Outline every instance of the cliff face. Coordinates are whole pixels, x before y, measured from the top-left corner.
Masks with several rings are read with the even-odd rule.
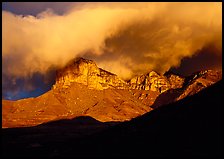
[[[61,89],[70,89],[72,84],[75,83],[83,84],[90,89],[103,90],[108,88],[113,89],[135,90],[133,94],[137,98],[147,105],[152,105],[158,96],[161,95],[166,96],[167,100],[165,102],[161,101],[159,105],[167,104],[167,101],[172,102],[185,98],[187,96],[193,95],[197,93],[203,89],[213,84],[218,81],[222,79],[222,72],[220,71],[209,70],[201,71],[195,73],[190,76],[184,78],[171,72],[168,72],[163,75],[161,75],[154,71],[149,72],[135,77],[126,82],[121,79],[116,75],[102,69],[98,67],[94,61],[81,58],[77,58],[69,63],[67,66],[57,71],[56,82],[54,86],[53,85],[53,90]],[[172,98],[168,97],[172,95]]]
[[[64,68],[61,68],[63,69],[57,71],[56,79],[56,83],[53,87],[54,89],[58,87],[69,88],[71,84],[75,82],[80,83],[86,85],[90,88],[101,90],[109,88],[113,88],[122,89],[126,88],[127,86],[126,82],[121,79],[116,75],[97,67],[96,63],[91,60],[87,60],[82,58],[77,58],[77,59],[73,61]]]
[[[184,78],[182,78],[176,75],[170,75],[167,77],[163,75],[160,75],[154,71],[152,71],[148,73],[143,75],[132,78],[129,83],[130,87],[130,88],[134,89],[145,90],[158,91],[156,92],[162,93],[172,88],[173,89],[180,88],[182,87],[184,82]]]
[[[72,83],[76,82],[88,86],[88,88],[93,89],[101,90],[110,88],[119,89],[127,89],[148,90],[157,92],[162,93],[172,88],[172,89],[181,88],[184,82],[184,78],[180,77],[177,75],[171,74],[167,76],[163,75],[160,75],[154,71],[149,72],[149,73],[134,77],[130,81],[126,82],[121,79],[116,75],[97,67],[96,63],[91,60],[87,60],[82,58],[78,58],[71,62],[65,67],[57,71],[56,82],[52,89],[59,88],[69,88]]]
[[[169,74],[171,75],[167,75],[166,77],[168,80],[170,85],[169,89],[173,89],[182,88],[184,83],[185,78],[184,80],[184,78],[174,74]]]

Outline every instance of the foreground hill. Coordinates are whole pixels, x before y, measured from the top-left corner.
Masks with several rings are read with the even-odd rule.
[[[204,89],[197,94],[185,98],[172,104],[167,105],[154,110],[141,116],[126,122],[120,123],[102,123],[87,117],[83,117],[79,119],[57,121],[34,127],[26,128],[3,129],[2,133],[3,137],[3,157],[8,157],[19,156],[25,158],[56,157],[70,157],[74,158],[79,157],[102,157],[106,158],[111,157],[167,157],[190,158],[194,157],[199,158],[223,158],[222,147],[222,137],[223,131],[221,128],[223,124],[221,118],[221,109],[223,105],[222,101],[223,95],[223,83],[221,81]]]

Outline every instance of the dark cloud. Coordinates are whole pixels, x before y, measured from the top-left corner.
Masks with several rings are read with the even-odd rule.
[[[217,48],[215,44],[214,43],[210,43],[199,50],[194,53],[192,57],[188,57],[184,58],[181,60],[181,64],[179,67],[175,68],[171,68],[170,70],[176,73],[186,76],[190,75],[193,73],[198,71],[212,69],[217,70],[221,70],[222,68],[222,48]]]
[[[2,77],[2,98],[5,99],[15,100],[23,98],[31,97],[35,97],[40,95],[50,90],[52,86],[55,82],[56,68],[54,67],[50,67],[46,73],[47,74],[43,74],[39,72],[36,72],[31,75],[31,76],[24,78],[26,77],[22,77],[10,76],[7,74],[3,72]]]

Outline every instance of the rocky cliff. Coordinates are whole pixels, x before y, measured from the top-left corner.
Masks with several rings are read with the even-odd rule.
[[[134,89],[145,90],[158,91],[156,92],[162,93],[172,88],[173,89],[180,88],[182,87],[185,79],[177,75],[172,74],[167,76],[161,75],[160,75],[154,71],[151,71],[150,73],[144,74],[140,76],[137,76],[133,78],[129,81],[129,84],[130,88]]]
[[[74,82],[80,83],[88,86],[88,88],[92,88],[100,90],[111,88],[122,89],[127,88],[127,86],[126,82],[121,79],[116,75],[97,67],[96,63],[94,61],[81,58],[76,58],[76,59],[72,61],[65,67],[57,71],[56,79],[56,83],[53,87],[54,89],[57,87],[69,88],[70,84]]]
[[[184,78],[174,74],[161,75],[154,71],[151,71],[145,74],[140,75],[133,78],[128,81],[125,81],[121,79],[116,75],[100,68],[99,69],[97,65],[94,61],[81,58],[76,58],[69,63],[65,67],[58,70],[57,73],[55,86],[54,84],[53,89],[60,88],[69,88],[74,82],[86,85],[88,88],[93,89],[101,90],[110,88],[115,89],[125,89],[146,90],[162,93],[170,89],[182,88],[185,79]]]

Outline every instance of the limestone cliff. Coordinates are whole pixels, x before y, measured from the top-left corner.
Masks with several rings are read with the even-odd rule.
[[[173,89],[182,88],[182,87],[184,83],[185,78],[179,76],[174,74],[168,74],[170,75],[166,75],[166,77],[168,80],[170,85],[170,89]]]
[[[67,88],[74,82],[80,83],[88,86],[88,88],[92,88],[100,90],[111,88],[122,89],[127,87],[127,86],[126,82],[121,79],[116,75],[97,67],[96,63],[91,60],[87,60],[82,58],[77,58],[71,62],[65,67],[57,71],[56,80],[56,84],[52,87],[54,88],[58,87]]]
[[[158,91],[156,92],[162,93],[172,88],[173,89],[177,88],[181,88],[183,84],[184,80],[185,79],[173,74],[168,76],[169,77],[163,76],[165,75],[160,75],[154,71],[152,71],[148,73],[140,76],[137,76],[133,78],[129,81],[130,88],[134,89],[145,90]]]
[[[157,94],[151,101],[155,100],[159,94],[169,91],[168,93],[173,92],[179,92],[176,94],[181,94],[175,100],[179,100],[187,96],[192,95],[198,92],[204,88],[218,81],[222,78],[221,75],[221,71],[208,70],[197,72],[187,77],[182,77],[173,73],[168,71],[163,76],[154,71],[151,71],[145,74],[140,75],[133,78],[128,81],[127,82],[121,79],[116,75],[102,69],[98,67],[94,61],[81,58],[76,58],[69,63],[63,68],[57,71],[56,82],[52,89],[60,88],[65,89],[70,88],[72,83],[79,83],[84,85],[91,89],[102,90],[110,88],[115,89],[124,89],[139,90],[150,91],[150,94]],[[143,100],[146,99],[144,96],[149,93],[147,92],[141,94],[137,93],[138,98]],[[151,93],[155,91],[157,93]],[[148,103],[148,101],[144,103]]]

